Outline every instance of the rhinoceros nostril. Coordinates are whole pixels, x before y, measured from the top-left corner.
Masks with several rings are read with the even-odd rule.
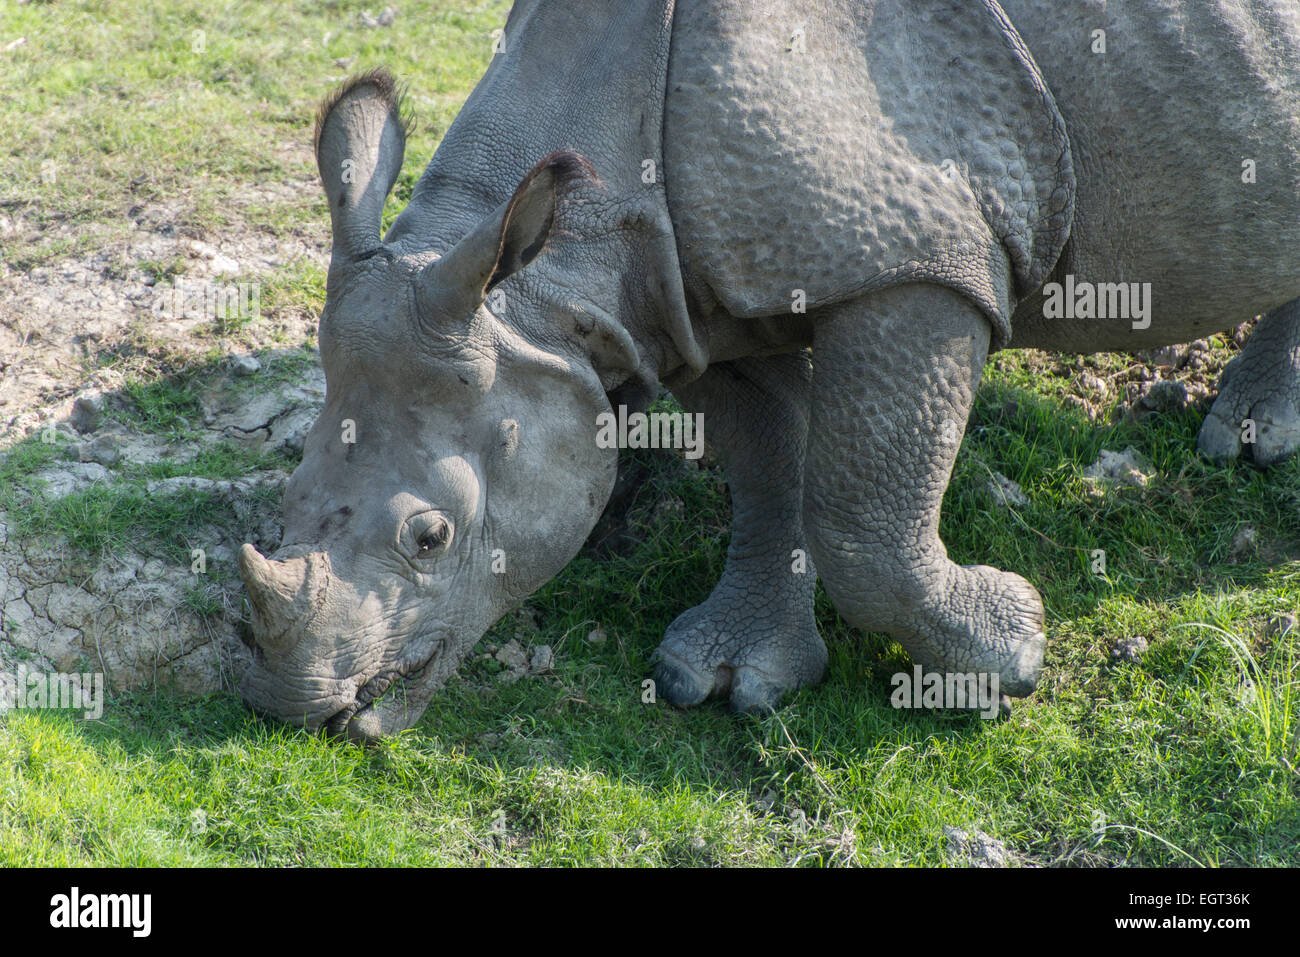
[[[320,726],[329,737],[348,737],[348,724],[363,706],[359,702],[353,701],[324,721]]]

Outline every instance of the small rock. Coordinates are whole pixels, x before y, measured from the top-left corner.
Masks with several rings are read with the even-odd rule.
[[[1150,482],[1149,466],[1138,452],[1131,446],[1119,453],[1109,450],[1101,450],[1098,461],[1085,468],[1082,474],[1085,479],[1116,483],[1138,487],[1144,487]]]
[[[1149,353],[1152,364],[1159,366],[1178,368],[1186,357],[1189,348],[1185,345],[1178,344],[1161,347]]]
[[[539,645],[534,648],[531,654],[529,665],[529,671],[533,674],[541,674],[551,670],[554,663],[554,655],[550,645]]]
[[[1141,407],[1147,410],[1166,413],[1180,411],[1187,408],[1190,402],[1187,386],[1181,382],[1169,380],[1156,380],[1143,387],[1138,402]]]
[[[210,244],[196,239],[190,239],[187,243],[188,248],[196,257],[206,260],[208,271],[217,275],[233,275],[239,273],[241,268],[239,263]]]
[[[395,22],[396,12],[392,7],[387,7],[376,17],[364,10],[360,15],[361,21],[364,26],[371,29],[390,26]]]
[[[1118,661],[1138,662],[1149,646],[1144,636],[1125,636],[1117,640],[1111,650],[1111,659]]]
[[[1016,482],[995,471],[985,484],[986,491],[995,502],[1003,507],[1027,504],[1028,501],[1021,488]]]
[[[1255,551],[1258,541],[1258,534],[1254,526],[1246,525],[1239,529],[1234,536],[1230,546],[1230,557],[1235,561],[1247,557]]]
[[[238,261],[230,257],[223,255],[219,255],[210,262],[210,268],[213,273],[219,275],[233,275],[237,274],[241,271],[241,267]]]
[[[205,492],[216,492],[221,490],[221,483],[217,480],[210,479],[205,477],[185,476],[177,476],[165,479],[151,480],[146,483],[146,491],[150,496],[161,497],[172,496],[184,491]]]
[[[304,423],[300,426],[290,429],[285,432],[282,443],[282,448],[293,454],[301,456],[304,450],[306,437],[310,430],[310,423]]]
[[[528,655],[524,648],[515,640],[511,639],[496,652],[494,657],[506,668],[497,677],[506,683],[512,683],[522,677],[528,671]]]
[[[77,450],[80,461],[85,462],[95,462],[108,467],[114,466],[122,458],[121,447],[121,441],[116,435],[101,435],[88,442],[79,443]]]
[[[70,421],[74,429],[80,433],[94,432],[98,427],[104,406],[104,397],[102,392],[95,390],[82,394],[75,402],[70,417]]]
[[[1086,373],[1080,377],[1079,383],[1081,387],[1102,397],[1108,396],[1110,389],[1108,382],[1104,379],[1095,375]]]
[[[246,377],[256,374],[261,368],[261,364],[258,359],[251,355],[241,355],[236,357],[232,360],[231,367],[232,373],[238,377]]]
[[[979,830],[972,835],[959,828],[948,826],[944,826],[944,833],[948,843],[947,847],[949,854],[967,859],[974,867],[993,868],[1007,867],[1011,864],[1012,855],[1005,844]]]
[[[101,464],[89,462],[69,466],[65,469],[37,472],[33,477],[44,483],[46,494],[52,498],[61,498],[94,484],[111,482],[111,473]]]
[[[593,645],[599,646],[604,644],[608,638],[607,633],[600,627],[598,626],[589,632],[586,637],[587,642]]]

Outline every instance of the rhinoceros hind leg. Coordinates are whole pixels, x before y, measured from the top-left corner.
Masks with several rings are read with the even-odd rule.
[[[987,352],[991,328],[980,310],[956,293],[936,285],[913,283],[828,309],[815,323],[813,399],[805,477],[804,527],[826,591],[843,618],[859,628],[888,632],[928,671],[998,674],[1001,694],[1024,697],[1035,688],[1044,652],[1043,607],[1037,591],[1020,576],[981,565],[961,567],[950,560],[938,533],[940,509]]]
[[[707,600],[683,613],[670,626],[654,657],[657,693],[676,705],[693,706],[711,697],[727,699],[736,711],[754,711],[775,707],[785,692],[821,680],[828,657],[812,613],[816,574],[807,556],[801,526],[802,474],[808,422],[809,361],[806,353],[737,360],[713,366],[700,379],[675,391],[684,408],[703,413],[705,436],[724,462],[733,505],[732,534],[724,573]]]
[[[1198,448],[1203,455],[1220,463],[1243,455],[1263,468],[1278,463],[1300,450],[1300,300],[1295,300],[1263,316],[1242,352],[1224,370],[1220,378],[1219,393],[1200,430]],[[1243,442],[1251,433],[1247,419],[1253,422],[1254,443]]]

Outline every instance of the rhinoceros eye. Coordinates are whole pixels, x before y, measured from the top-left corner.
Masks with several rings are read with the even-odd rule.
[[[427,509],[409,517],[403,524],[398,534],[396,545],[398,552],[409,562],[419,563],[423,561],[436,559],[445,554],[454,536],[454,526],[452,517],[438,509]]]
[[[417,536],[416,543],[419,550],[416,557],[423,558],[431,557],[440,551],[450,538],[450,527],[444,520],[437,520]]]

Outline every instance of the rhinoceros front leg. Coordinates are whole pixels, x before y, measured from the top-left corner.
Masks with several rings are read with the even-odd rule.
[[[1257,465],[1267,466],[1280,462],[1300,450],[1300,300],[1295,300],[1263,316],[1240,355],[1225,367],[1220,379],[1218,395],[1200,430],[1198,445],[1201,453],[1216,461],[1226,461],[1246,453]],[[1243,438],[1249,439],[1253,422],[1254,443],[1244,443]]]
[[[805,477],[804,528],[825,589],[843,618],[858,627],[890,633],[927,671],[998,674],[1000,693],[1021,697],[1034,690],[1044,653],[1043,607],[1037,590],[1021,577],[986,566],[959,566],[950,560],[938,532],[941,505],[988,348],[990,330],[986,317],[965,299],[943,287],[915,283],[825,310],[815,323],[813,399]]]
[[[809,360],[805,353],[731,361],[710,368],[700,379],[674,392],[686,409],[703,413],[705,435],[724,463],[733,505],[732,533],[724,573],[706,601],[686,611],[672,623],[655,654],[657,692],[676,705],[693,706],[712,696],[728,698],[733,709],[745,711],[774,707],[784,692],[822,679],[828,656],[814,619],[813,606],[816,574],[807,556],[801,525],[802,478],[808,420]]]

